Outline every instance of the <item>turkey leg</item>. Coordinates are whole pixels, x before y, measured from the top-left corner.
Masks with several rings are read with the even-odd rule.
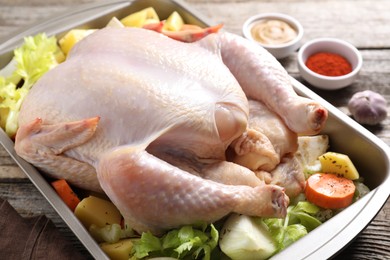
[[[327,110],[315,101],[297,95],[293,89],[287,73],[277,60],[268,52],[260,46],[241,37],[230,33],[218,33],[207,36],[198,43],[212,51],[220,50],[223,61],[238,81],[248,98],[261,101],[280,116],[291,130],[300,134],[317,134],[323,127],[327,118]]]
[[[211,223],[232,212],[254,216],[281,217],[285,216],[289,200],[284,193],[284,189],[274,185],[262,185],[254,187],[243,185],[227,185],[204,179],[189,173],[171,165],[148,153],[143,145],[136,146],[122,146],[104,154],[99,163],[97,171],[99,180],[106,193],[121,212],[125,219],[137,232],[150,231],[156,234],[160,234],[165,230],[182,225],[204,222]]]

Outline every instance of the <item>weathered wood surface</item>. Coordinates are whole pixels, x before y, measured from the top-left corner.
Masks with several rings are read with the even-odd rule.
[[[337,91],[329,92],[312,89],[344,112],[348,113],[346,105],[352,94],[360,90],[369,89],[380,92],[390,103],[390,1],[385,0],[373,1],[335,0],[331,1],[279,0],[252,1],[240,0],[185,0],[189,5],[216,23],[224,23],[225,29],[241,35],[241,27],[247,17],[262,12],[280,12],[292,15],[301,22],[305,30],[304,41],[320,37],[334,37],[346,40],[358,47],[363,55],[364,63],[359,79],[349,88]],[[84,248],[78,244],[77,240],[45,199],[15,164],[5,151],[0,147],[0,197],[9,201],[22,216],[32,216],[43,214],[52,219],[61,231],[75,241],[75,246],[87,254]],[[97,2],[95,0],[33,0],[29,1],[19,0],[0,0],[0,39],[23,27],[83,3]],[[389,200],[372,222],[337,258],[342,259],[390,259],[390,204]],[[390,145],[390,120],[386,119],[380,126],[369,129],[386,143]],[[301,81],[297,67],[296,54],[280,61],[291,75]]]

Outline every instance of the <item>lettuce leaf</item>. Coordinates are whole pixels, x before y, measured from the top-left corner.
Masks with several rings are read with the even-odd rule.
[[[150,256],[160,256],[173,257],[179,259],[183,259],[190,256],[193,259],[198,259],[201,257],[205,260],[209,260],[211,257],[211,253],[218,243],[219,234],[214,225],[210,224],[209,226],[205,225],[199,229],[192,226],[184,226],[179,229],[175,229],[168,232],[160,238],[153,235],[149,232],[143,233],[140,239],[134,242],[133,252],[135,259],[141,259]]]
[[[320,211],[320,208],[313,204],[307,201],[302,201],[300,202],[299,202],[294,206],[290,208],[289,217],[289,225],[296,224],[300,224],[304,226],[307,230],[309,232],[316,228],[317,227],[323,223],[314,216]]]
[[[305,201],[300,201],[295,205],[289,206],[287,211],[287,215],[285,219],[275,218],[266,218],[262,220],[267,226],[271,235],[277,244],[278,250],[279,251],[285,248],[293,243],[323,223],[314,216],[321,210],[317,206],[309,202]]]
[[[133,252],[134,254],[135,259],[141,259],[145,257],[150,255],[153,252],[161,252],[162,250],[162,244],[160,239],[149,232],[144,232],[141,237],[140,240],[134,242]]]
[[[0,125],[10,137],[14,136],[17,130],[18,125],[17,122],[20,108],[23,101],[28,92],[36,81],[48,71],[63,61],[64,57],[57,44],[57,41],[55,37],[48,37],[43,33],[33,37],[31,36],[24,38],[24,44],[18,48],[14,50],[14,57],[10,64],[14,67],[13,72],[10,76],[0,76]],[[11,68],[7,67],[7,71]]]

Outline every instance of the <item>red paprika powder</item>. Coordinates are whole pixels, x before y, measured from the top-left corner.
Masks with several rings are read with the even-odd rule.
[[[338,54],[326,52],[320,52],[312,55],[308,58],[306,62],[306,66],[311,70],[319,74],[327,76],[340,76],[345,75],[351,72],[352,68],[351,64],[342,56]]]

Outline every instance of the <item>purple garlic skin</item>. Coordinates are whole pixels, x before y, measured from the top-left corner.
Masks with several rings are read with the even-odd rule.
[[[356,121],[362,124],[371,125],[375,125],[386,119],[387,115],[387,101],[383,96],[378,93],[368,90],[359,92],[355,93],[351,98],[348,104],[348,108],[350,112]]]

